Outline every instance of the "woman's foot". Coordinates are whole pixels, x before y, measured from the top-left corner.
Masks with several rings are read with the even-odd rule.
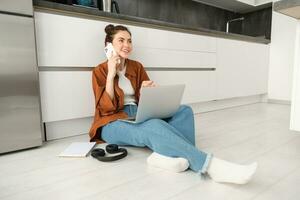
[[[153,166],[167,170],[174,172],[181,172],[186,170],[189,166],[189,164],[187,160],[183,158],[177,158],[169,157],[153,152],[147,159],[147,163],[152,166]]]
[[[230,183],[241,184],[245,184],[250,181],[253,176],[255,172],[257,167],[257,163],[256,162],[249,165],[241,165],[233,163],[220,159],[213,157],[212,157],[207,171],[209,175],[213,180],[217,182]]]

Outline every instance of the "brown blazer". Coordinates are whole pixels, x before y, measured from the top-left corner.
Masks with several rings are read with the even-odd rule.
[[[90,141],[104,142],[101,139],[101,135],[97,134],[97,129],[109,123],[118,119],[123,119],[127,117],[127,114],[123,111],[124,103],[124,93],[122,89],[118,85],[118,75],[115,76],[114,83],[114,97],[113,101],[105,90],[106,84],[106,80],[108,72],[108,68],[107,61],[94,68],[92,75],[92,82],[95,99],[95,113],[93,122],[89,133],[90,137]],[[130,81],[132,85],[135,92],[135,97],[137,104],[138,102],[140,93],[139,93],[142,82],[149,79],[149,78],[141,63],[130,59],[126,59],[126,70],[125,75]]]

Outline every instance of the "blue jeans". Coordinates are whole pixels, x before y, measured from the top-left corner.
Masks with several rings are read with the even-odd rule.
[[[186,159],[189,161],[190,169],[197,172],[204,173],[206,172],[211,155],[198,150],[195,146],[194,114],[190,106],[182,105],[172,117],[167,119],[151,119],[141,123],[135,124],[122,121],[114,121],[102,127],[102,139],[108,143],[122,145],[129,145],[141,147],[147,147],[160,154],[171,157],[181,157]],[[137,109],[137,105],[126,105],[123,110],[130,116],[135,116]]]

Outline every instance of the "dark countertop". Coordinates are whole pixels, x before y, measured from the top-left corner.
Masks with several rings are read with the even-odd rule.
[[[202,28],[198,28],[167,22],[157,20],[119,14],[106,12],[101,11],[95,8],[91,8],[80,6],[75,6],[57,3],[48,1],[40,0],[33,0],[35,11],[47,12],[65,15],[74,16],[92,19],[98,19],[104,21],[116,23],[122,23],[139,26],[151,28],[181,32],[202,35],[217,37],[222,38],[238,40],[257,43],[268,44],[270,43],[270,40],[264,38],[258,37],[254,37],[218,31]]]

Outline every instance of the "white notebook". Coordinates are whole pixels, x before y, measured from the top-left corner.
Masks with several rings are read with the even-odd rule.
[[[87,155],[95,145],[97,143],[95,142],[75,142],[73,143],[67,147],[64,151],[59,154],[60,157],[86,157]]]

